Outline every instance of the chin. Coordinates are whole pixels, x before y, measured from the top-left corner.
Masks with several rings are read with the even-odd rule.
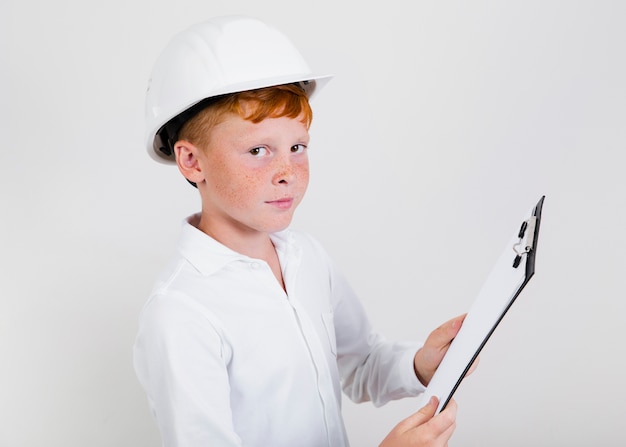
[[[292,220],[290,217],[287,221],[276,222],[272,224],[267,226],[268,230],[266,231],[269,233],[273,233],[282,231],[286,229],[290,226]]]
[[[277,226],[275,226],[271,228],[271,229],[266,232],[270,233],[276,233],[285,230],[289,227],[289,224],[285,225]]]

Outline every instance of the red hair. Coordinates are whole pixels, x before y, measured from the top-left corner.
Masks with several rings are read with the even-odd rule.
[[[312,111],[305,91],[297,84],[287,84],[245,91],[227,95],[216,99],[190,119],[183,125],[179,133],[178,139],[188,141],[206,150],[211,129],[220,122],[225,115],[233,113],[248,121],[258,123],[268,118],[286,117],[295,119],[300,117],[302,122],[309,128],[312,121]]]

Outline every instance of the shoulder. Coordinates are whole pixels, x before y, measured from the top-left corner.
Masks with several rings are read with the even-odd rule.
[[[155,283],[150,295],[143,307],[140,316],[140,324],[146,329],[162,332],[179,328],[193,326],[216,327],[215,320],[209,308],[199,300],[196,291],[201,275],[183,258],[176,258],[162,272]]]

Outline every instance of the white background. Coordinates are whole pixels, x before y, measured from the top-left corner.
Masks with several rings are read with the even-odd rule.
[[[626,362],[624,339],[626,244],[626,62],[626,3],[619,1],[397,1],[375,2],[320,0],[314,2],[233,0],[33,1],[3,0],[0,16],[0,206],[0,446],[137,447],[159,446],[159,436],[132,368],[131,355],[138,315],[159,270],[174,249],[181,219],[200,207],[196,193],[173,168],[154,163],[143,150],[143,97],[152,64],[170,36],[193,23],[214,15],[245,12],[278,26],[296,42],[315,70],[336,75],[316,99],[311,151],[312,183],[293,226],[311,232],[322,241],[358,290],[376,327],[390,338],[423,338],[438,324],[468,309],[490,269],[529,208],[546,194],[536,274],[482,353],[479,369],[462,384],[456,396],[459,406],[458,427],[450,446],[625,446]],[[394,424],[418,409],[411,398],[379,409],[345,402],[345,417],[354,447],[376,446]]]

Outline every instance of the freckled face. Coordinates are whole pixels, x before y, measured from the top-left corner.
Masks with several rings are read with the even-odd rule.
[[[267,119],[255,124],[233,114],[212,129],[207,147],[199,159],[204,175],[204,182],[198,186],[202,194],[204,226],[212,235],[257,232],[269,233],[285,229],[291,222],[294,211],[302,199],[308,185],[309,171],[307,148],[309,141],[308,129],[300,120],[284,117]]]

